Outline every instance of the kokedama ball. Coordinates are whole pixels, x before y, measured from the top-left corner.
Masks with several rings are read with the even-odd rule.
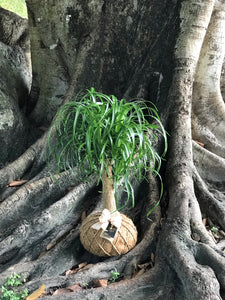
[[[108,239],[104,237],[105,231],[101,228],[97,230],[91,227],[95,224],[99,222],[99,217],[101,216],[101,212],[89,215],[83,222],[80,229],[80,238],[82,245],[83,243],[84,248],[93,254],[100,256],[115,256],[127,253],[130,250],[134,247],[137,241],[137,232],[136,228],[131,219],[121,213],[122,221],[120,228],[115,231],[116,232],[114,237]]]

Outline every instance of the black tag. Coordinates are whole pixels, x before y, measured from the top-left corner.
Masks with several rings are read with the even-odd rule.
[[[110,223],[109,223],[106,229],[106,230],[101,233],[101,237],[111,241],[113,240],[116,234],[118,229],[116,228],[118,227],[116,227]]]

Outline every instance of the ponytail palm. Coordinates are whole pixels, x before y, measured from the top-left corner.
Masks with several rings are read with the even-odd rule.
[[[103,182],[103,206],[113,212],[116,208],[116,191],[119,181],[123,179],[125,189],[128,195],[132,195],[134,205],[134,195],[132,185],[129,178],[132,170],[138,173],[141,179],[143,168],[148,169],[157,174],[160,168],[161,162],[161,158],[154,148],[153,145],[161,134],[165,140],[165,154],[167,145],[165,132],[158,116],[156,107],[151,103],[146,103],[142,101],[137,101],[128,102],[123,99],[119,101],[115,96],[108,96],[98,92],[91,88],[85,94],[62,106],[57,115],[53,127],[56,130],[57,142],[54,149],[50,150],[55,153],[58,170],[72,168],[76,166],[83,174],[87,175],[93,172],[97,172],[100,180]]]

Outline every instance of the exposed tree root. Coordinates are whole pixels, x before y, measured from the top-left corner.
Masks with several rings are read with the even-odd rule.
[[[200,146],[196,143],[194,142],[192,146],[193,146],[193,156],[194,164],[200,175],[203,179],[205,181],[209,184],[216,187],[217,189],[222,191],[222,193],[225,189],[224,187],[225,175],[225,159],[215,154]]]
[[[220,288],[224,291],[225,291],[225,272],[224,268],[225,260],[225,256],[224,252],[213,249],[208,245],[202,243],[198,243],[196,246],[197,249],[196,254],[196,261],[202,265],[208,266],[215,272],[216,276],[217,277],[220,284]]]
[[[2,265],[1,269],[3,270],[8,268],[9,266],[19,262],[21,260],[28,260],[36,259],[54,239],[57,239],[65,225],[68,229],[72,224],[76,224],[79,220],[84,209],[90,205],[89,201],[84,202],[84,197],[88,200],[87,196],[91,191],[96,183],[96,177],[90,177],[88,182],[84,182],[75,187],[74,189],[61,199],[48,207],[44,210],[38,210],[28,206],[27,214],[29,214],[29,207],[31,210],[31,218],[23,218],[12,233],[4,238],[5,235],[3,231],[0,246],[0,261]],[[6,224],[7,220],[5,220],[5,224],[6,228],[14,223],[12,221]],[[23,213],[25,213],[25,209],[23,209]],[[15,215],[16,210],[14,212]]]
[[[166,221],[161,235],[160,236],[160,243],[158,244],[157,253],[159,257],[164,259],[175,272],[182,285],[182,294],[175,299],[222,299],[220,295],[221,289],[224,290],[225,255],[214,242],[207,233],[201,221],[201,216],[198,204],[194,202],[196,201],[192,198],[188,209],[189,223],[185,223],[180,219],[172,217],[170,223]],[[162,248],[162,244],[167,246]],[[166,249],[170,249],[167,252]],[[219,285],[217,280],[219,280]]]
[[[7,165],[7,166],[0,170],[0,189],[4,188],[12,181],[22,177],[28,169],[32,167],[33,163],[38,161],[40,160],[39,156],[46,143],[46,135],[44,135],[31,146],[17,159],[13,162]]]
[[[196,172],[195,174],[195,188],[201,208],[202,208],[202,212],[205,212],[207,216],[211,217],[212,219],[216,220],[217,223],[221,225],[222,228],[225,228],[225,209],[224,205],[225,201],[225,195],[217,190],[215,189],[210,188],[210,191],[206,184]]]
[[[62,197],[64,194],[66,189],[73,186],[77,186],[79,182],[76,173],[65,172],[59,175],[55,175],[54,178],[50,177],[46,177],[37,181],[25,184],[24,186],[20,188],[16,191],[1,204],[0,211],[0,228],[4,228],[4,232],[1,233],[1,239],[7,236],[20,225],[21,222],[28,221],[34,218],[38,211],[40,212]]]
[[[194,256],[195,248],[192,240],[185,238],[179,224],[175,226],[178,226],[177,231],[173,233],[170,228],[166,228],[166,236],[162,234],[163,241],[167,246],[170,250],[164,253],[160,250],[161,257],[165,257],[170,266],[176,273],[182,287],[183,296],[176,299],[222,299],[220,296],[220,286],[215,275],[214,271],[210,268],[197,263]],[[225,263],[223,262],[221,265]]]
[[[41,281],[48,287],[63,285],[70,285],[74,282],[91,282],[94,278],[110,278],[110,272],[115,268],[127,278],[131,277],[138,265],[150,259],[151,253],[153,253],[155,248],[155,240],[159,228],[160,216],[160,209],[157,207],[149,222],[145,216],[145,221],[151,224],[145,232],[145,239],[142,239],[138,245],[130,252],[116,259],[112,258],[108,259],[103,262],[96,264],[89,270],[65,277],[57,278],[48,277],[57,274],[61,274],[72,266],[81,263],[85,256],[89,259],[86,253],[84,257],[80,254],[83,249],[80,244],[78,234],[80,216],[85,207],[89,207],[88,203],[81,205],[81,201],[73,190],[63,198],[44,211],[40,216],[34,216],[30,223],[27,221],[27,227],[32,234],[39,236],[37,245],[37,237],[29,237],[27,232],[25,239],[30,241],[28,244],[18,245],[23,239],[20,234],[18,237],[18,229],[8,238],[14,241],[13,247],[21,247],[19,254],[17,252],[17,261],[11,257],[6,257],[4,250],[1,256],[1,260],[8,258],[9,263],[5,262],[2,266],[2,271],[0,278],[1,283],[13,271],[18,273],[22,273],[28,278],[34,281],[27,282],[27,287],[31,290],[36,289]],[[52,216],[51,222],[45,230],[43,226],[45,222],[42,220],[47,214]],[[154,177],[150,190],[154,190],[153,196],[158,196],[157,182]],[[8,239],[6,237],[1,244],[1,249],[10,249],[9,245],[6,245]],[[158,198],[151,197],[147,206],[152,207],[156,202]],[[37,221],[42,227],[43,233],[38,232]],[[73,221],[68,216],[65,205],[73,217]],[[58,208],[63,203],[64,209]],[[37,253],[42,253],[41,256],[37,258]],[[65,215],[64,220],[62,215],[59,219],[59,214]],[[82,191],[87,192],[87,187]],[[32,252],[32,246],[36,248]],[[95,258],[93,259],[96,261],[100,260]],[[50,266],[46,269],[46,264]],[[11,255],[9,250],[8,255]],[[75,202],[74,197],[77,199]],[[47,251],[43,252],[46,248]]]
[[[190,214],[189,219],[190,217],[191,232],[191,236],[194,240],[203,242],[204,243],[214,246],[215,243],[214,242],[212,238],[209,234],[207,230],[202,221],[202,214],[200,210],[199,204],[195,196],[190,199],[189,208],[190,206]]]
[[[174,299],[174,286],[168,282],[169,276],[165,279],[165,272],[163,275],[161,266],[152,269],[147,272],[141,277],[134,279],[128,279],[108,286],[107,289],[103,288],[91,289],[80,292],[63,295],[64,299],[99,299],[131,299],[129,298],[138,299],[148,299],[150,296],[150,299],[162,299],[168,297],[168,299]],[[46,296],[42,299],[52,299],[52,296]],[[55,299],[62,299],[62,296],[54,296]]]

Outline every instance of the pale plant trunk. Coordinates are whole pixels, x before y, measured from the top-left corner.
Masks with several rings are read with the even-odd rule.
[[[103,209],[108,209],[111,213],[115,211],[116,211],[116,206],[114,188],[114,181],[112,175],[112,167],[109,163],[107,173],[105,169],[103,169],[102,179],[103,189]]]

